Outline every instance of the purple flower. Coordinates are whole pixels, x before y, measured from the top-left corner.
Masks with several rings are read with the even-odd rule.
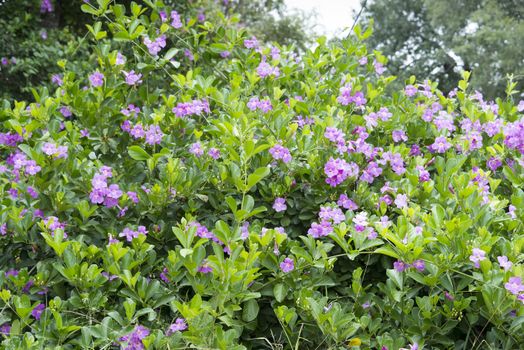
[[[129,71],[131,72],[122,71],[125,77],[125,81],[127,85],[133,86],[142,83],[141,77],[142,79],[142,74],[136,74],[134,70]]]
[[[188,326],[187,325],[184,318],[177,318],[174,323],[170,325],[166,333],[168,336],[178,331],[182,331],[187,329]]]
[[[9,62],[8,58],[4,57],[2,57],[0,61],[1,64],[5,66],[9,64]]]
[[[417,270],[421,272],[424,271],[425,267],[425,265],[424,261],[419,259],[420,260],[415,260],[412,264],[413,267],[417,269]]]
[[[519,151],[521,155],[524,155],[524,120],[519,122],[509,123],[504,127],[504,137],[505,135],[504,143],[507,147],[511,149],[515,149]]]
[[[200,142],[196,142],[191,145],[189,151],[191,153],[197,157],[201,157],[203,155],[204,151]]]
[[[58,74],[53,74],[51,78],[51,82],[59,86],[62,86],[63,84],[62,76]]]
[[[104,83],[104,75],[101,73],[97,71],[89,76],[89,80],[91,85],[94,87],[99,87],[103,85]]]
[[[67,106],[64,106],[60,108],[60,113],[66,118],[68,118],[72,116],[72,112],[70,110]]]
[[[407,141],[408,139],[408,138],[406,134],[403,130],[394,130],[392,133],[392,137],[394,142]]]
[[[126,57],[119,52],[117,52],[115,63],[117,65],[124,65],[126,62]]]
[[[287,209],[286,200],[283,198],[279,197],[277,198],[276,198],[272,207],[277,212],[281,212],[286,210]]]
[[[294,270],[294,260],[290,258],[285,258],[280,264],[280,268],[285,274]]]
[[[204,274],[211,273],[213,271],[212,267],[207,264],[208,263],[204,263],[198,267],[197,271]]]
[[[159,36],[161,37],[157,37],[153,42],[147,35],[143,40],[144,44],[148,49],[149,53],[153,56],[157,56],[160,51],[166,46],[166,36],[164,35]]]
[[[394,262],[393,266],[395,271],[400,272],[402,272],[406,270],[409,266],[409,265],[404,262],[400,260],[398,260]]]
[[[264,61],[262,61],[259,65],[256,70],[258,75],[262,78],[264,78],[270,75],[277,77],[281,74],[278,67],[272,67],[271,65]]]
[[[319,217],[321,220],[329,221],[330,219],[334,224],[338,224],[344,221],[345,220],[345,216],[340,208],[336,207],[326,206],[324,206],[320,208]]]
[[[137,238],[139,234],[137,231],[134,231],[128,228],[124,228],[124,229],[119,235],[119,237],[125,237],[128,242],[130,242],[134,239],[132,238]]]
[[[322,221],[320,224],[314,223],[313,222],[311,226],[308,230],[308,234],[312,236],[314,238],[320,238],[320,237],[329,235],[333,231],[333,227],[332,227],[330,222],[326,221]]]
[[[438,153],[445,153],[450,147],[451,149],[451,144],[449,143],[445,137],[444,137],[441,136],[436,138],[434,143],[430,146],[432,150],[437,152]]]
[[[216,160],[220,157],[220,151],[216,148],[210,148],[208,152],[208,155],[212,158]]]
[[[9,336],[11,329],[11,325],[7,324],[9,323],[4,323],[4,324],[0,326],[0,334],[4,335],[5,336]]]
[[[220,54],[220,55],[222,58],[226,58],[230,56],[231,53],[228,51],[222,51]]]
[[[257,49],[259,48],[259,43],[256,37],[252,36],[251,39],[245,39],[244,41],[244,45],[246,48]]]
[[[411,85],[407,85],[405,88],[404,93],[405,91],[406,96],[412,97],[413,96],[418,92],[418,90],[415,86]]]
[[[517,107],[517,111],[520,112],[524,111],[524,100],[520,100],[518,105]]]
[[[130,198],[133,203],[137,204],[139,201],[138,197],[136,192],[129,191],[126,193],[129,198]]]
[[[290,162],[292,158],[290,153],[288,149],[279,144],[274,145],[269,151],[273,158],[273,159],[277,160],[281,160],[285,163],[286,163]]]
[[[469,260],[473,262],[475,267],[478,268],[480,267],[480,261],[485,260],[486,258],[486,252],[478,248],[473,248],[472,253],[472,254],[469,258]]]
[[[194,56],[193,54],[189,49],[185,49],[184,52],[184,56],[186,56],[190,61],[194,61]]]
[[[369,223],[368,222],[368,213],[366,212],[359,212],[352,220],[352,221],[355,225],[355,230],[358,232],[362,232],[365,230]]]
[[[519,293],[524,292],[524,286],[522,283],[522,279],[519,277],[510,277],[508,282],[504,285],[506,290],[508,290],[511,294],[516,295],[521,294]]]
[[[398,194],[394,202],[397,207],[402,209],[403,208],[407,208],[408,206],[407,199],[408,201],[407,195],[403,194]]]
[[[172,20],[171,25],[173,27],[176,29],[178,29],[182,27],[183,25],[181,21],[180,16],[177,11],[171,11],[170,16]]]
[[[43,13],[49,13],[53,12],[53,7],[51,1],[52,0],[41,0],[40,8],[40,12]]]
[[[164,135],[159,126],[157,125],[153,125],[149,127],[149,128],[145,133],[145,142],[150,145],[160,144]]]
[[[337,205],[344,208],[352,211],[358,209],[358,205],[353,201],[345,194],[341,194],[337,202]]]
[[[127,346],[122,348],[128,350],[141,350],[145,349],[144,344],[143,346],[142,340],[147,337],[151,333],[148,329],[138,324],[133,331],[129,334],[120,338],[119,340],[126,343]]]
[[[349,177],[355,177],[358,175],[359,169],[358,165],[354,162],[348,163],[343,159],[338,158],[336,159],[330,158],[328,162],[324,165],[324,171],[327,177],[325,181],[331,186],[335,187]]]
[[[44,309],[45,309],[45,305],[40,303],[39,304],[35,306],[31,312],[31,315],[37,320],[39,320]]]
[[[498,256],[497,259],[501,268],[502,268],[506,271],[510,270],[513,264],[512,263],[508,258],[507,256]]]

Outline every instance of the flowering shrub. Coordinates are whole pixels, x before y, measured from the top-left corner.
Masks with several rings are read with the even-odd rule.
[[[35,93],[35,102],[4,101],[0,114],[0,252],[0,330],[3,348],[187,348],[240,349],[269,347],[302,348],[442,349],[517,348],[524,340],[523,230],[524,103],[512,100],[515,93],[510,83],[506,98],[485,102],[481,94],[467,91],[467,72],[456,90],[445,97],[432,82],[408,80],[405,91],[389,93],[386,86],[395,78],[384,75],[384,56],[368,52],[362,41],[372,33],[357,26],[354,36],[331,44],[320,38],[317,47],[299,56],[287,48],[262,43],[221,13],[211,12],[199,23],[200,7],[178,13],[152,0],[126,7],[101,0],[95,5],[85,3],[81,8],[99,21],[90,27],[94,61],[89,74],[81,76],[64,69],[57,91]]]

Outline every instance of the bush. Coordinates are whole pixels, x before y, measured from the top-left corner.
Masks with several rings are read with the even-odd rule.
[[[261,44],[245,30],[235,30],[231,19],[214,10],[199,20],[196,8],[180,14],[150,0],[127,7],[100,0],[98,7],[86,3],[81,8],[99,20],[90,27],[93,53],[97,58],[87,76],[64,68],[57,91],[39,90],[33,103],[4,101],[0,114],[1,195],[0,224],[0,330],[3,348],[126,348],[279,349],[411,348],[514,349],[524,342],[523,272],[524,162],[523,102],[515,105],[511,83],[506,98],[485,102],[480,94],[467,92],[467,72],[456,90],[445,97],[431,81],[408,81],[405,90],[389,94],[384,90],[394,78],[383,74],[384,56],[368,52],[362,41],[372,33],[357,26],[354,36],[330,44],[322,37],[315,48],[299,56],[282,46]]]

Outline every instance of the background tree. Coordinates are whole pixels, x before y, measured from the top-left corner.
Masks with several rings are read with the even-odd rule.
[[[524,78],[524,60],[522,54],[524,43],[524,3],[520,0],[442,0],[438,1],[420,0],[362,0],[363,11],[361,21],[369,21],[374,18],[374,34],[369,40],[370,46],[383,52],[389,58],[388,69],[402,80],[412,75],[428,77],[439,82],[442,89],[448,91],[457,85],[461,70],[472,71],[471,87],[480,90],[487,96],[492,97],[502,95],[505,88],[507,75],[512,73],[521,86]]]

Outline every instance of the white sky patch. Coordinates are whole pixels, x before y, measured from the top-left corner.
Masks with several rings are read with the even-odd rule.
[[[314,11],[318,14],[316,20],[318,26],[314,28],[317,33],[326,35],[330,37],[342,35],[344,28],[349,27],[353,24],[353,10],[357,11],[360,10],[360,0],[284,0],[289,9],[295,8],[309,12]]]

